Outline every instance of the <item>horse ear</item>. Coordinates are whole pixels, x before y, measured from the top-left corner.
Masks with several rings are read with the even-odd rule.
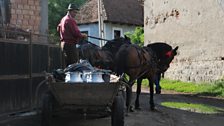
[[[126,35],[124,35],[124,38],[130,40],[130,39],[131,38]]]
[[[131,44],[131,39],[126,35],[124,35],[126,41],[127,39],[128,41],[128,43]]]
[[[179,47],[180,46],[176,46],[174,50],[177,51],[177,50]]]
[[[126,40],[128,38],[125,34],[124,36]]]
[[[172,50],[174,51],[172,51],[175,56],[177,53],[177,51],[179,47],[177,46]]]

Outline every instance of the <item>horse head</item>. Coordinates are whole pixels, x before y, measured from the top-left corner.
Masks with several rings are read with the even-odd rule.
[[[102,52],[103,52],[105,53],[101,53],[101,55],[103,58],[104,59],[99,62],[102,64],[103,64],[104,68],[112,70],[114,69],[115,62],[114,64],[115,56],[121,46],[125,44],[131,44],[130,40],[131,39],[125,36],[125,38],[121,37],[122,38],[117,38],[107,42],[102,48]]]
[[[86,41],[84,41],[84,42],[80,44],[79,42],[80,46],[78,47],[79,53],[79,57],[80,59],[84,59],[89,61],[91,65],[94,65],[97,61],[99,57],[100,57],[98,52],[100,49],[100,47],[90,42]]]
[[[169,68],[170,64],[174,58],[177,54],[177,52],[178,46],[173,49],[165,53],[165,57],[160,59],[159,64],[159,66],[161,66],[160,70],[162,70],[159,72],[164,72]]]
[[[158,72],[162,73],[163,72],[164,72],[169,68],[170,64],[174,58],[177,54],[178,46],[173,49],[172,48],[171,46],[165,43],[159,42],[155,42],[157,43],[148,44],[147,47],[151,48],[153,50],[157,57],[157,62]]]
[[[124,44],[131,44],[130,39],[130,37],[129,39],[126,35],[123,39],[123,37],[117,38],[107,42],[102,48],[102,50],[106,50],[112,53],[113,55],[116,54],[120,47]]]

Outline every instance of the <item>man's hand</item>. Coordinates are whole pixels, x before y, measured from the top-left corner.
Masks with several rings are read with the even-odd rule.
[[[82,38],[84,38],[84,39],[88,37],[87,34],[83,33],[82,34]]]

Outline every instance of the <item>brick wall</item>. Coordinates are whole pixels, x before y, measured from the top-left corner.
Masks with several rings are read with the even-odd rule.
[[[40,0],[10,0],[11,6],[11,17],[10,24],[17,27],[22,28],[24,30],[29,30],[33,33],[34,33],[38,34],[40,30],[40,25],[41,19],[40,12],[41,8],[40,4]]]
[[[144,4],[144,22],[145,40],[145,44],[152,42],[160,41],[164,41],[173,46],[179,46],[178,52],[179,51],[178,55],[173,62],[168,70],[165,74],[165,78],[166,77],[173,79],[181,80],[185,81],[206,82],[214,81],[219,79],[224,78],[224,11],[224,0],[146,0]]]

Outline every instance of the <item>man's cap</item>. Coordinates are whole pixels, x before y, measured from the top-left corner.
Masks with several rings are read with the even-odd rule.
[[[79,10],[79,9],[74,3],[70,3],[67,9],[67,11],[74,10]]]

